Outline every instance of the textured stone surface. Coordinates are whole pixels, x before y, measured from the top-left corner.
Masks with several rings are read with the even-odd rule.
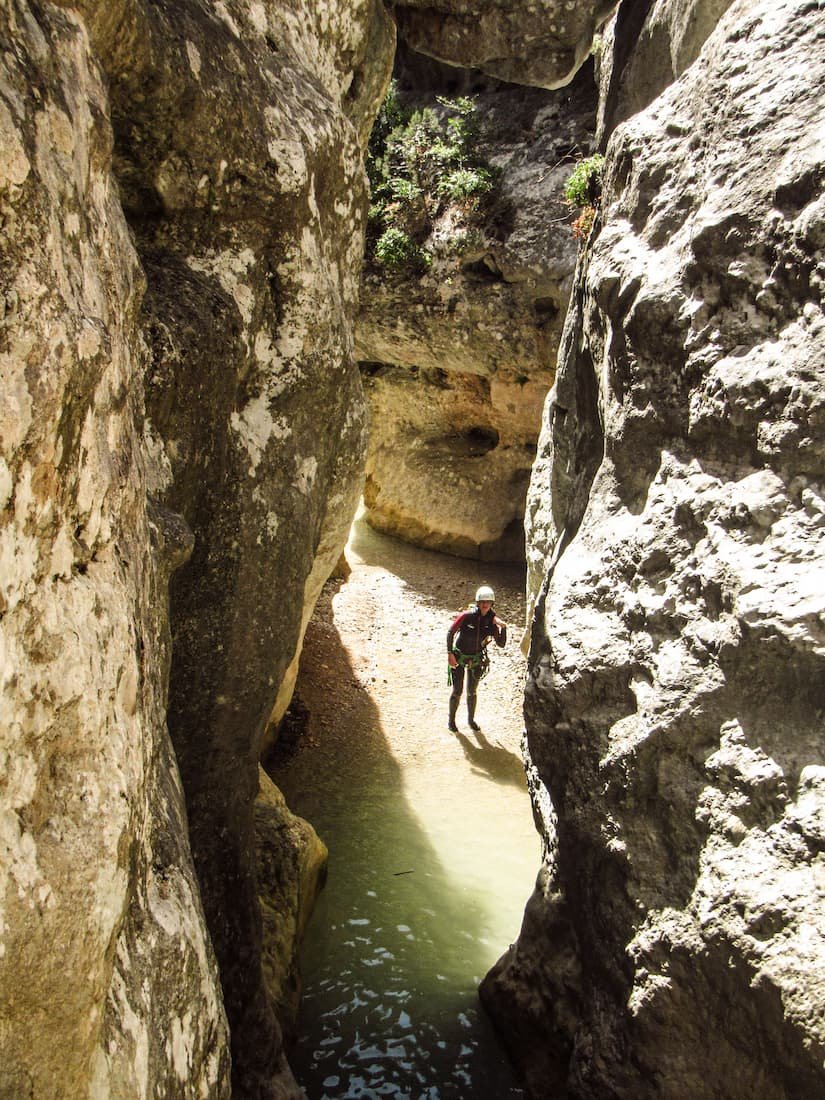
[[[369,521],[376,527],[422,545],[470,557],[522,558],[524,501],[546,393],[552,383],[560,335],[575,263],[576,245],[570,231],[571,214],[561,195],[577,150],[590,150],[594,112],[592,79],[586,77],[565,93],[531,90],[487,82],[477,97],[484,156],[502,171],[499,198],[469,240],[459,224],[460,212],[448,206],[435,224],[428,244],[436,258],[428,273],[393,275],[379,269],[366,272],[356,333],[356,354],[368,364],[363,370],[370,411],[370,437],[365,494]],[[450,88],[450,73],[425,73],[432,90],[421,102],[436,107],[436,96]]]
[[[239,2],[202,4],[148,3],[139,8],[141,49],[119,68],[119,37],[100,26],[96,45],[111,75],[118,178],[148,282],[142,319],[151,358],[147,379],[147,414],[167,458],[163,503],[185,515],[196,537],[192,558],[177,574],[171,589],[173,649],[168,718],[186,793],[192,846],[232,1035],[233,1087],[240,1096],[266,1096],[283,1070],[278,1028],[261,966],[262,925],[256,880],[253,815],[263,734],[282,683],[300,646],[303,625],[324,579],[339,558],[360,491],[365,445],[364,405],[352,350],[351,326],[358,285],[366,196],[359,138],[379,101],[391,62],[392,30],[378,2],[354,0],[349,5]]]
[[[622,5],[615,16],[605,28],[595,50],[600,70],[599,142],[621,122],[643,110],[695,61],[704,43],[733,0],[645,0],[644,3]]]
[[[539,0],[525,5],[521,0],[405,0],[391,5],[401,35],[416,50],[453,65],[477,69],[503,80],[549,88],[557,88],[568,83],[587,56],[595,29],[605,20],[616,5],[616,0]]]
[[[260,786],[255,805],[255,823],[259,893],[264,927],[263,942],[263,961],[265,980],[276,1005],[276,1011],[281,1025],[289,1032],[294,1030],[301,992],[298,952],[313,906],[326,878],[328,850],[309,823],[291,813],[280,790],[261,767],[259,771]]]
[[[825,228],[822,89],[825,70],[822,13],[815,3],[753,0],[732,4],[683,77],[615,131],[608,146],[604,207],[579,273],[530,495],[531,586],[536,605],[526,710],[533,780],[547,841],[547,857],[518,942],[484,983],[484,994],[524,1067],[534,1096],[565,1088],[576,1097],[812,1097],[825,1089],[825,853],[822,846],[825,611],[822,582],[825,541],[825,324],[822,313]]]
[[[216,970],[188,848],[182,793],[164,720],[169,649],[165,599],[168,574],[191,551],[191,534],[180,518],[146,501],[153,478],[153,449],[141,431],[143,352],[136,319],[144,282],[110,174],[112,137],[105,88],[77,14],[19,0],[0,6],[0,380],[0,1083],[2,1097],[229,1096],[228,1037]]]
[[[360,490],[365,448],[364,405],[351,337],[367,199],[360,152],[389,73],[394,31],[379,0],[334,4],[222,2],[6,3],[1,8],[4,47],[0,122],[3,267],[3,569],[5,818],[11,862],[3,864],[3,1095],[225,1095],[229,1087],[225,1005],[233,1042],[233,1096],[295,1096],[262,970],[253,815],[260,741],[318,590],[339,557]],[[170,675],[169,724],[182,777],[200,896],[192,873],[180,787],[164,724],[166,676]],[[167,574],[192,554],[171,585],[173,666],[168,670]],[[201,898],[220,969],[220,991],[200,909]]]

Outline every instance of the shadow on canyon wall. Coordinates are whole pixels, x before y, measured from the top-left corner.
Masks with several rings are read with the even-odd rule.
[[[498,899],[499,873],[484,830],[508,831],[505,822],[521,799],[525,831],[534,836],[523,768],[513,748],[521,715],[510,718],[511,733],[504,739],[497,708],[507,704],[492,689],[482,707],[487,733],[450,736],[443,727],[446,713],[443,648],[453,588],[466,598],[467,570],[481,566],[411,547],[357,524],[349,548],[367,579],[354,583],[328,582],[306,636],[296,694],[305,727],[292,753],[277,750],[266,764],[292,809],[312,822],[330,849],[329,878],[310,925],[304,955],[306,988],[297,1039],[289,1058],[298,1079],[311,1095],[353,1095],[357,1083],[393,1095],[464,1096],[487,1086],[496,1097],[523,1095],[477,999],[477,986],[486,971],[518,929],[522,894],[504,884]],[[388,628],[410,645],[410,653],[386,642]],[[525,885],[533,875],[535,852],[525,852]],[[392,553],[393,580],[386,586],[379,575]],[[414,642],[407,628],[418,619],[422,635]],[[421,575],[423,571],[439,569],[440,580]]]

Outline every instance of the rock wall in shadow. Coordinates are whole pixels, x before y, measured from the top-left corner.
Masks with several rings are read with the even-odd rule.
[[[339,6],[151,4],[139,9],[143,50],[111,74],[117,176],[149,282],[141,320],[149,348],[147,416],[167,458],[163,502],[186,516],[195,536],[193,555],[174,581],[171,594],[173,649],[168,719],[186,794],[192,847],[232,1035],[234,1089],[242,1096],[268,1095],[272,1080],[286,1075],[272,1001],[263,976],[253,809],[263,735],[317,592],[340,555],[360,491],[365,441],[363,402],[350,344],[367,199],[359,138],[382,93],[391,60],[392,33],[381,4],[365,1]],[[116,41],[100,27],[100,54],[108,59]]]

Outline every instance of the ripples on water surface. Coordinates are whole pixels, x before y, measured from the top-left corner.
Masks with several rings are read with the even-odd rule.
[[[303,955],[305,987],[298,1042],[289,1061],[311,1100],[386,1096],[433,1099],[523,1097],[477,998],[477,986],[488,969],[516,936],[537,863],[537,844],[526,794],[465,771],[457,788],[451,765],[407,771],[407,791],[418,786],[417,815],[391,778],[369,791],[363,786],[353,802],[343,789],[320,791],[297,807],[330,843],[330,877],[313,916]]]
[[[496,1100],[523,1095],[479,1003],[477,989],[482,977],[516,937],[541,857],[519,754],[523,661],[514,636],[497,655],[479,693],[480,734],[469,733],[461,707],[459,735],[448,734],[444,639],[455,599],[479,582],[492,583],[511,623],[523,616],[523,575],[479,566],[404,546],[356,524],[347,555],[354,569],[347,583],[322,595],[302,656],[298,691],[313,717],[313,733],[275,776],[293,811],[311,821],[330,849],[329,878],[312,918],[302,954],[304,996],[297,1040],[289,1060],[310,1100],[387,1096],[412,1100]]]

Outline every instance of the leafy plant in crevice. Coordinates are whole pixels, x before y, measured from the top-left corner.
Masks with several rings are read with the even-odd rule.
[[[571,205],[578,207],[580,212],[571,227],[574,237],[581,240],[587,237],[592,227],[602,192],[602,182],[605,160],[602,154],[595,154],[579,161],[567,181],[564,193],[566,201]]]
[[[402,104],[396,84],[392,82],[373,129],[366,158],[371,195],[367,237],[367,260],[383,267],[427,267],[433,256],[422,245],[431,235],[435,222],[448,206],[455,207],[463,229],[477,221],[485,200],[494,192],[498,177],[497,170],[485,162],[479,151],[480,126],[478,110],[474,99],[437,97],[438,107],[411,108]]]
[[[379,264],[389,267],[400,267],[410,265],[426,264],[425,254],[408,234],[399,228],[389,226],[380,236],[375,243],[374,252],[374,257]]]
[[[445,242],[444,251],[447,255],[461,256],[469,252],[484,252],[485,238],[481,229],[471,227],[461,229],[451,235],[449,240]]]
[[[438,193],[451,201],[459,203],[467,203],[480,198],[489,193],[492,188],[494,180],[490,170],[481,166],[474,168],[458,168],[439,181],[437,188]]]

